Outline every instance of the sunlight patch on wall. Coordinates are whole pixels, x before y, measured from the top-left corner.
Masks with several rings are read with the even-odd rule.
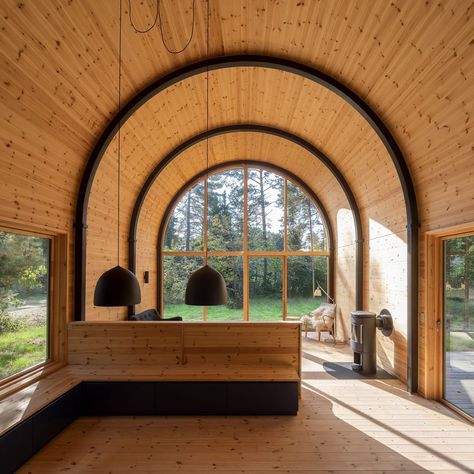
[[[336,222],[336,239],[335,282],[335,298],[338,306],[337,310],[336,331],[338,340],[347,340],[350,336],[350,312],[355,310],[355,270],[356,266],[355,253],[355,228],[353,215],[351,209],[342,208],[337,211]]]
[[[377,349],[378,363],[388,370],[393,371],[403,378],[406,374],[406,346],[407,324],[407,256],[406,231],[395,234],[375,220],[369,218],[368,293],[367,305],[369,310],[379,314],[383,308],[388,309],[392,315],[394,323],[394,333],[388,338],[383,336],[377,330]]]

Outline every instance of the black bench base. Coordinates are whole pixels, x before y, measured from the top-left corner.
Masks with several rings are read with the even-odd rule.
[[[239,415],[243,416],[258,415],[297,415],[299,398],[297,382],[82,382],[24,421],[14,427],[0,437],[0,458],[2,462],[1,472],[9,473],[15,471],[48,442],[79,416],[139,416],[180,415]]]

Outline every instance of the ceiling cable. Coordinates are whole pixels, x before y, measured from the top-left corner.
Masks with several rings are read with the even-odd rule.
[[[133,27],[136,33],[147,33],[153,29],[157,22],[159,15],[159,0],[156,1],[156,11],[154,20],[150,27],[147,28],[142,30],[142,29],[137,28],[134,23],[132,17],[133,17],[132,6],[132,0],[129,0],[129,18],[131,26]]]
[[[117,171],[118,175],[117,182],[117,217],[118,221],[117,228],[118,237],[117,242],[117,265],[120,265],[120,191],[121,169],[121,116],[120,112],[121,108],[121,93],[122,71],[121,67],[122,59],[122,0],[120,0],[119,3],[120,10],[119,17],[119,42],[118,81],[118,109],[119,113],[118,134],[118,140],[117,151],[118,155],[117,162]]]
[[[209,22],[210,24],[209,17],[209,0],[207,0],[207,13],[206,36],[206,128],[207,132],[206,139],[206,160],[207,178],[208,180],[209,160]]]
[[[137,28],[133,21],[132,0],[128,0],[129,2],[129,15],[130,23],[136,33],[147,33],[153,29],[157,23],[159,27],[160,31],[161,38],[163,45],[167,51],[171,54],[180,54],[186,49],[193,39],[195,26],[195,0],[193,0],[192,7],[192,17],[191,32],[189,37],[185,44],[182,48],[178,50],[174,50],[169,47],[164,39],[163,24],[161,16],[161,0],[156,0],[156,10],[154,19],[152,23],[148,28],[142,29]]]
[[[207,8],[206,35],[206,133],[206,178],[205,183],[206,201],[207,199],[208,192],[209,168],[209,22],[209,11],[210,13],[209,4],[209,0],[206,1]],[[204,262],[207,266],[208,255],[207,250],[207,240],[206,238],[205,253],[205,258]]]

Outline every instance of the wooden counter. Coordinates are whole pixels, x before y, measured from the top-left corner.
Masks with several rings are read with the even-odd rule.
[[[68,334],[68,363],[84,379],[90,377],[122,380],[126,379],[145,380],[245,380],[249,381],[272,380],[288,380],[300,382],[301,366],[301,335],[299,322],[135,322],[122,321],[118,322],[70,322]]]

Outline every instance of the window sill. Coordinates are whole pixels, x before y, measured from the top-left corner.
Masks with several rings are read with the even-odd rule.
[[[0,381],[0,400],[1,400],[18,391],[28,386],[52,373],[66,365],[65,362],[58,362],[49,360],[31,367]]]

